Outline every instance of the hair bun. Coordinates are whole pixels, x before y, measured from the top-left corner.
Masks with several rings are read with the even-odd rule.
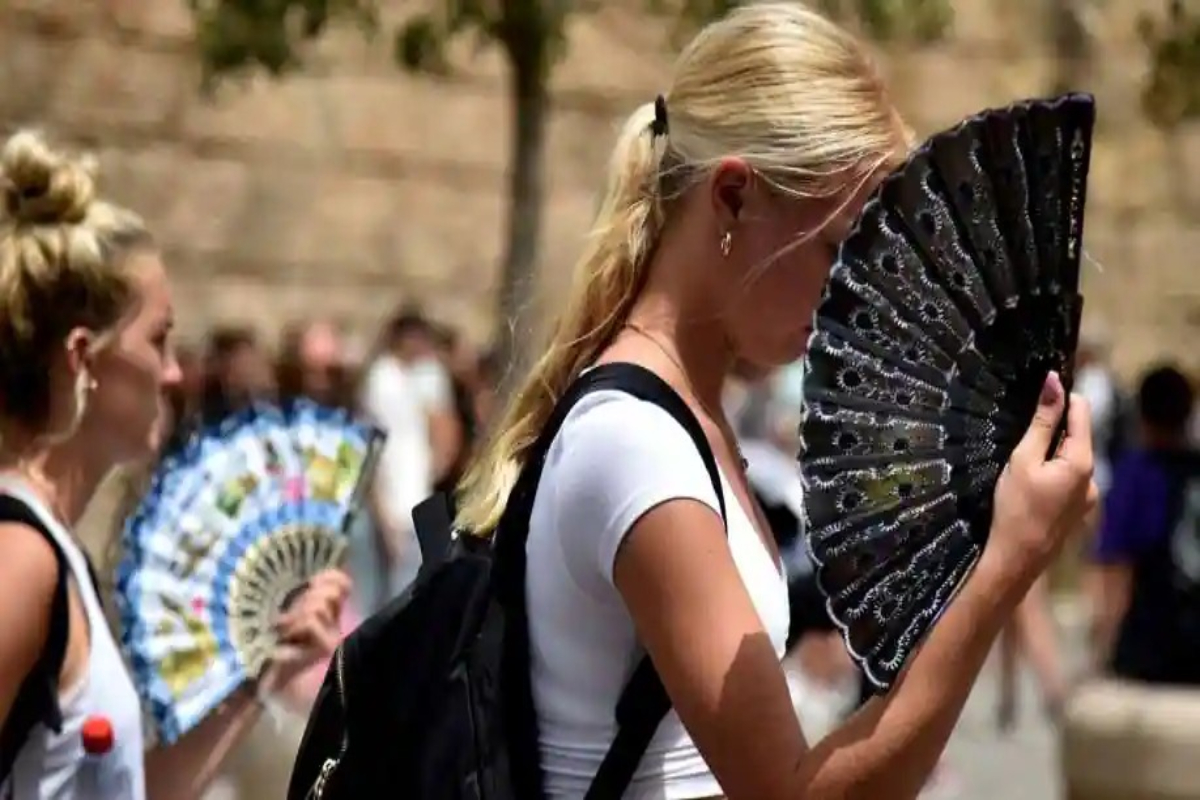
[[[10,137],[0,152],[0,186],[3,190],[4,214],[19,224],[49,224],[77,223],[83,220],[95,196],[94,162],[90,159],[73,157],[52,149],[40,135],[31,131],[21,131]]]

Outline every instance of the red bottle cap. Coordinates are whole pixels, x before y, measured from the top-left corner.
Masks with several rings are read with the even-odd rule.
[[[114,743],[114,732],[110,721],[106,716],[94,715],[89,717],[84,721],[81,732],[83,748],[88,755],[103,755],[112,750]]]

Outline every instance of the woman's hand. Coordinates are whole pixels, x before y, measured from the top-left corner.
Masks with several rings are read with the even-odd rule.
[[[326,570],[313,577],[308,587],[278,619],[276,625],[280,638],[279,653],[263,673],[262,688],[268,693],[286,691],[290,683],[315,663],[331,656],[342,638],[338,623],[342,609],[351,588],[350,578],[341,570]]]
[[[1080,396],[1072,396],[1069,409],[1066,435],[1054,458],[1047,459],[1065,403],[1065,393],[1059,376],[1052,372],[1046,378],[1035,416],[1026,434],[1015,449],[997,484],[995,495],[995,510],[990,537],[980,562],[980,569],[997,580],[1001,586],[1018,590],[1021,597],[1050,563],[1068,537],[1077,531],[1098,500],[1098,490],[1092,481],[1093,457],[1089,408]]]

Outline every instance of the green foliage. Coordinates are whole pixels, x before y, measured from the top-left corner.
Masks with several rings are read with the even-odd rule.
[[[199,51],[205,86],[210,87],[222,77],[258,66],[277,76],[300,65],[303,44],[319,38],[335,20],[342,19],[355,22],[366,32],[372,32],[377,24],[377,11],[374,0],[187,0],[196,24],[196,43]]]
[[[821,0],[817,5],[834,19],[856,25],[870,38],[883,43],[903,41],[925,44],[937,41],[945,37],[953,24],[953,9],[950,0]]]
[[[277,76],[302,64],[304,45],[320,36],[335,20],[353,21],[372,32],[378,25],[377,0],[186,0],[196,20],[197,42],[207,87],[224,76],[257,67]],[[415,13],[395,31],[394,50],[397,63],[410,70],[437,73],[448,71],[447,46],[462,35],[472,38],[478,47],[494,44],[501,46],[512,61],[545,75],[566,50],[566,24],[570,15],[597,10],[603,0],[444,0],[431,11]],[[954,18],[950,0],[820,0],[819,5],[827,12],[880,41],[904,40],[926,42],[943,37]],[[738,0],[644,0],[649,11],[678,18],[677,37],[689,35],[699,26],[723,15],[739,4]]]
[[[478,47],[497,44],[504,49],[512,62],[536,70],[544,76],[566,50],[566,22],[571,14],[596,10],[601,0],[448,0],[439,4],[437,11],[418,14],[402,25],[396,33],[395,52],[398,63],[407,69],[426,72],[443,72],[447,70],[446,48],[458,35],[472,37]]]
[[[902,41],[928,43],[942,39],[948,33],[953,21],[953,10],[951,0],[817,0],[816,7],[832,18],[857,29],[870,38],[885,43]],[[664,12],[679,10],[682,27],[677,33],[677,38],[687,37],[698,27],[725,14],[740,4],[737,0],[680,0],[676,4],[664,0],[650,0],[649,5],[652,10]]]
[[[1142,105],[1147,117],[1158,126],[1169,129],[1189,121],[1200,119],[1200,11],[1193,7],[1186,7],[1182,0],[1174,0],[1170,4],[1165,20],[1161,22],[1147,15],[1139,20],[1139,30],[1151,59],[1151,69],[1142,93]]]

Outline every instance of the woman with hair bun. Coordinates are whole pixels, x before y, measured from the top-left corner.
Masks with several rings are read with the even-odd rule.
[[[40,135],[23,130],[6,141],[0,155],[0,795],[13,800],[64,800],[79,795],[83,721],[96,714],[107,718],[114,732],[114,749],[104,757],[132,800],[148,797],[176,799],[198,798],[236,742],[257,718],[261,694],[281,691],[312,662],[329,655],[339,638],[336,623],[349,583],[339,572],[322,573],[280,622],[280,633],[294,658],[272,664],[257,686],[245,685],[218,711],[172,747],[144,751],[139,700],[103,614],[89,562],[71,532],[102,479],[117,464],[145,460],[158,451],[164,432],[164,393],[182,377],[169,341],[174,311],[161,255],[142,220],[130,211],[97,198],[92,164],[50,148]]]
[[[794,713],[780,662],[788,630],[788,592],[770,530],[752,496],[719,396],[732,365],[740,359],[768,368],[800,357],[837,249],[869,192],[906,155],[911,139],[864,47],[849,34],[799,3],[752,3],[707,27],[682,51],[665,94],[635,111],[620,133],[600,210],[555,332],[459,489],[459,527],[485,536],[494,529],[528,453],[566,388],[593,365],[629,361],[656,373],[681,396],[701,423],[718,464],[729,512],[725,531],[714,486],[689,436],[661,408],[614,389],[590,393],[569,412],[546,455],[528,532],[526,584],[532,684],[546,793],[553,798],[583,797],[615,735],[615,701],[644,650],[652,659],[673,704],[638,768],[626,797],[758,800],[915,797],[938,760],[993,642],[1030,586],[1095,499],[1086,403],[1070,403],[1069,435],[1058,459],[1043,459],[1066,402],[1062,383],[1049,375],[1036,418],[998,483],[992,532],[981,560],[890,694],[873,700],[820,743],[809,746]]]

